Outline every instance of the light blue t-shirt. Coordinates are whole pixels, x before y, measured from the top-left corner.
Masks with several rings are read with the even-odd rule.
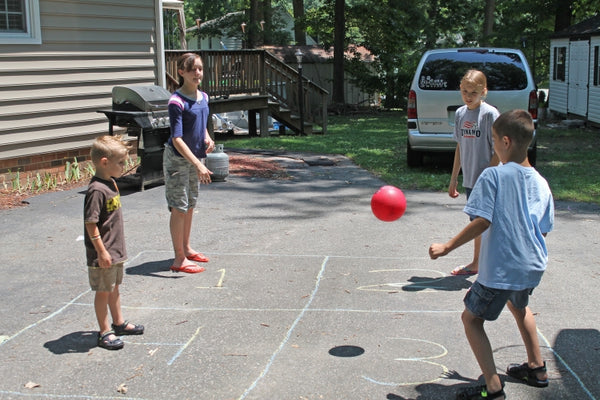
[[[547,246],[543,234],[551,231],[554,224],[554,206],[552,194],[546,180],[532,167],[525,167],[513,162],[485,169],[477,181],[464,209],[465,213],[472,217],[481,217],[491,222],[489,228],[483,233],[477,281],[481,284],[488,287],[507,290],[520,290],[537,287],[548,262]]]

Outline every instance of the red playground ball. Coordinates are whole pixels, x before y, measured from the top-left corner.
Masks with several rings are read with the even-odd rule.
[[[398,187],[387,185],[382,187],[375,193],[374,193],[371,199],[371,208],[374,215],[379,219],[386,222],[394,221],[402,217],[406,209],[406,199],[403,193]]]

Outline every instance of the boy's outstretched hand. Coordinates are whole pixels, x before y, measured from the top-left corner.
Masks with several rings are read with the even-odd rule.
[[[437,243],[432,244],[429,249],[429,254],[431,259],[437,259],[437,258],[448,254],[455,249],[472,240],[479,236],[492,224],[487,220],[481,217],[477,217],[472,221],[457,235],[446,243],[443,244]]]
[[[450,252],[449,248],[446,244],[436,243],[435,243],[430,246],[429,250],[429,254],[430,258],[435,260],[439,257],[445,256]]]

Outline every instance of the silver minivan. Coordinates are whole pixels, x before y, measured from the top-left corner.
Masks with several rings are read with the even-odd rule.
[[[487,103],[496,107],[501,113],[513,109],[524,109],[529,111],[537,128],[537,108],[538,104],[537,89],[525,56],[520,50],[499,48],[456,48],[430,50],[424,53],[416,70],[408,97],[407,114],[408,137],[407,142],[407,162],[410,167],[422,165],[424,153],[448,152],[455,151],[456,143],[453,139],[455,112],[463,104],[459,88],[460,80],[468,69],[478,69],[486,74],[488,87]],[[530,164],[536,165],[537,139],[535,135],[528,153]]]

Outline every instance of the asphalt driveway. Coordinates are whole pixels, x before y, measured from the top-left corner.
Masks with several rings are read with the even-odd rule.
[[[121,292],[125,317],[147,327],[144,336],[125,337],[125,348],[115,353],[96,347],[96,325],[85,265],[82,214],[84,191],[80,189],[31,197],[29,207],[0,211],[0,399],[451,399],[458,388],[479,379],[480,372],[465,339],[460,318],[463,297],[474,278],[447,276],[455,266],[468,261],[473,248],[469,245],[442,259],[432,262],[427,255],[429,243],[448,239],[468,222],[462,211],[464,197],[454,200],[443,193],[404,191],[409,205],[403,218],[393,223],[380,222],[370,213],[370,196],[384,183],[343,157],[327,157],[328,163],[306,163],[312,158],[298,154],[274,157],[262,154],[288,167],[289,180],[270,180],[235,176],[202,188],[202,205],[197,208],[193,235],[195,247],[211,258],[205,273],[190,275],[169,272],[172,255],[163,186],[155,186],[142,191],[122,191],[129,259]],[[551,264],[532,300],[551,381],[549,389],[534,389],[505,377],[508,399],[600,399],[600,283],[600,207],[557,202],[556,229],[548,236]],[[499,370],[526,359],[517,329],[507,311],[496,322],[487,324]]]

